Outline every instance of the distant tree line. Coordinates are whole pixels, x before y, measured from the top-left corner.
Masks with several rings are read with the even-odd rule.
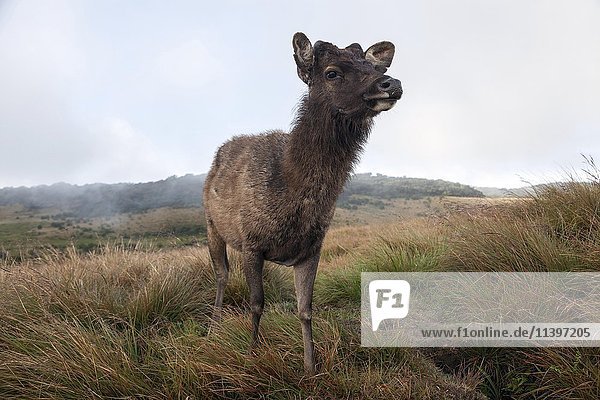
[[[90,217],[107,216],[124,213],[138,213],[162,207],[184,208],[201,206],[201,194],[205,176],[188,174],[182,177],[172,177],[155,182],[132,184],[128,183],[75,185],[61,183],[50,185],[45,185],[28,188],[24,187],[0,189],[0,206],[19,204],[30,210],[51,208],[58,209],[74,217]]]
[[[24,187],[0,189],[0,206],[20,204],[29,210],[52,208],[77,218],[107,216],[124,213],[138,213],[162,207],[184,208],[191,207],[202,207],[202,192],[205,176],[188,174],[182,177],[170,177],[164,180],[154,182],[133,184],[129,183],[74,185],[63,183],[28,188]],[[469,186],[440,180],[389,177],[382,175],[356,174],[348,183],[338,202],[341,205],[364,200],[357,200],[358,195],[373,197],[368,202],[374,205],[382,205],[381,200],[398,198],[415,199],[436,196],[484,197],[482,193]]]
[[[355,174],[346,186],[344,191],[338,200],[338,204],[343,204],[355,202],[356,196],[369,196],[378,199],[420,199],[428,197],[448,196],[463,197],[485,197],[482,192],[470,186],[442,180],[436,180],[413,178],[399,177],[390,177],[379,174],[373,175],[369,173]]]

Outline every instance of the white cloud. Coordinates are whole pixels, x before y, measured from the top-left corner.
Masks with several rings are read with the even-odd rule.
[[[313,3],[324,11],[314,16],[304,5],[293,5],[284,10],[261,4],[240,3],[234,9],[218,3],[178,2],[174,5],[123,3],[57,0],[52,2],[24,0],[1,3],[0,21],[0,186],[56,182],[127,181],[153,179],[207,169],[217,145],[235,134],[256,132],[287,125],[292,103],[302,94],[291,55],[290,37],[295,30],[304,30],[311,39],[331,41],[343,46],[357,40],[365,47],[381,39],[396,43],[396,58],[388,73],[402,80],[406,95],[393,110],[379,116],[360,169],[390,174],[448,179],[472,184],[509,186],[521,183],[519,176],[542,176],[563,166],[580,166],[580,152],[599,156],[600,52],[600,4],[587,0],[569,3],[561,0],[502,0],[481,2],[477,0],[377,3],[389,10],[374,19],[365,19],[360,7],[350,3]],[[329,24],[331,11],[345,24]]]
[[[129,122],[120,118],[113,117],[105,119],[88,130],[88,147],[85,152],[89,155],[86,162],[78,166],[78,170],[73,172],[71,176],[72,181],[81,183],[90,182],[118,182],[122,181],[135,182],[157,180],[162,179],[170,175],[175,171],[183,171],[182,165],[176,157],[167,153],[156,145],[150,138],[134,128]]]
[[[77,32],[79,28],[76,13],[70,2],[58,0],[53,2],[29,1],[10,3],[4,9],[3,24],[0,30],[0,78],[3,84],[9,83],[23,85],[28,89],[40,85],[58,87],[69,83],[69,81],[81,75],[85,68],[85,59],[78,38]]]
[[[177,89],[185,89],[198,88],[223,76],[222,72],[223,67],[219,60],[211,54],[206,45],[199,38],[194,38],[186,41],[174,44],[173,46],[160,52],[156,60],[153,71],[156,77],[165,83],[173,86]]]
[[[69,171],[73,162],[83,159],[80,148],[83,143],[77,124],[67,118],[69,103],[67,93],[84,69],[85,62],[76,40],[76,18],[68,3],[63,1],[50,2],[18,2],[5,4],[0,35],[0,143],[2,150],[0,161],[0,185],[14,185],[38,183],[56,179]]]
[[[422,34],[404,42],[408,47],[398,51],[394,66],[405,87],[405,96],[389,114],[380,117],[361,168],[401,175],[418,174],[425,177],[444,177],[472,184],[509,186],[522,184],[519,175],[533,181],[546,181],[548,172],[560,170],[561,166],[580,165],[580,154],[600,151],[600,115],[597,111],[600,103],[600,31],[597,21],[600,16],[600,7],[592,2],[566,3],[559,1],[529,2],[487,2],[465,1],[460,4],[432,1],[423,10]]]
[[[60,0],[52,3],[32,1],[9,3],[10,8],[4,8],[0,36],[0,146],[2,153],[0,160],[0,186],[30,185],[60,181],[76,183],[155,180],[171,175],[174,170],[185,173],[175,157],[171,159],[160,152],[150,138],[137,131],[124,119],[98,114],[98,110],[82,109],[79,98],[82,87],[93,88],[88,81],[97,71],[88,62],[87,50],[78,41],[81,36],[80,16],[73,7],[74,3]],[[180,74],[181,79],[190,79],[181,68],[172,75]],[[89,105],[95,105],[94,93],[87,93],[91,98]],[[176,62],[186,62],[181,56]],[[197,54],[186,61],[201,56]]]

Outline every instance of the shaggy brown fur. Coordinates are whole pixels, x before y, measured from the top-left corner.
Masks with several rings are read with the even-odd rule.
[[[264,305],[262,271],[264,260],[294,267],[295,286],[304,341],[304,362],[307,373],[314,374],[315,364],[311,325],[312,293],[321,246],[333,214],[336,200],[349,176],[370,133],[373,116],[392,107],[402,94],[400,82],[384,74],[394,55],[394,45],[388,42],[377,43],[364,52],[357,43],[342,49],[319,40],[313,47],[304,34],[298,32],[293,39],[294,54],[299,76],[310,88],[301,103],[291,132],[271,131],[260,135],[235,137],[219,148],[204,186],[204,204],[207,222],[209,249],[217,280],[214,320],[219,320],[229,268],[226,252],[226,244],[241,252],[243,269],[249,286],[253,325],[253,343],[258,342],[258,328]]]

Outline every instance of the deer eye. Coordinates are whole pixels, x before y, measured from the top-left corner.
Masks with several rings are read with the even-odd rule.
[[[338,72],[334,70],[329,70],[331,71],[326,72],[326,78],[330,80],[337,78],[339,76]]]

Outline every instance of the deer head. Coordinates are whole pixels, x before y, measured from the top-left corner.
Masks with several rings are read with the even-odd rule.
[[[331,43],[318,41],[313,46],[305,34],[299,32],[294,35],[293,39],[294,57],[297,66],[298,76],[309,86],[309,99],[320,103],[321,106],[329,106],[333,114],[342,114],[350,118],[361,118],[374,116],[380,112],[390,110],[403,93],[400,81],[385,74],[393,59],[395,48],[391,42],[384,41],[375,44],[364,51],[359,44],[355,43],[341,49]]]

